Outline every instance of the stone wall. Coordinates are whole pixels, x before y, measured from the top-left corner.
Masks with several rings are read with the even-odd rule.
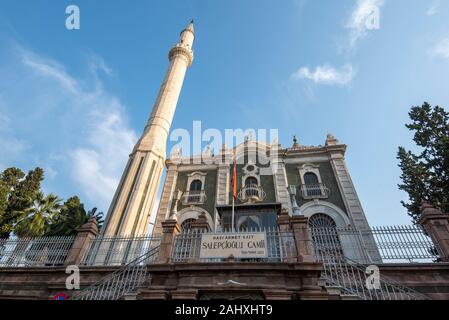
[[[171,264],[151,265],[149,269],[153,274],[153,282],[140,289],[136,299],[175,298],[182,298],[197,299],[204,295],[230,294],[241,295],[261,294],[268,299],[342,299],[336,295],[317,287],[317,278],[322,267],[318,264],[310,263],[280,263],[250,264],[234,263],[218,264],[202,263],[193,263],[189,264]],[[39,299],[44,300],[51,299],[55,294],[63,292],[71,295],[65,288],[65,280],[67,276],[63,267],[43,267],[41,268],[0,268],[0,299]],[[435,263],[431,264],[388,264],[379,266],[381,274],[425,294],[432,299],[449,300],[449,263]],[[117,267],[80,267],[80,274],[81,286],[83,288],[96,282],[117,269]],[[243,285],[229,283],[229,279]]]

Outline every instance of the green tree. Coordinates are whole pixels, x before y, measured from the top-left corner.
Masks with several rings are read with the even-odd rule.
[[[409,113],[409,117],[413,121],[405,126],[415,134],[413,140],[419,148],[420,152],[416,154],[400,146],[398,152],[399,166],[402,171],[400,189],[408,193],[409,198],[408,202],[402,201],[403,206],[407,209],[409,214],[416,223],[420,216],[419,208],[422,201],[427,201],[437,208],[445,212],[449,212],[449,113],[439,106],[432,107],[426,102],[421,106],[414,106]]]
[[[22,218],[18,221],[13,230],[16,235],[20,237],[38,237],[44,235],[59,213],[62,200],[56,196],[52,194],[45,196],[42,192],[38,192],[35,198],[32,202],[32,205],[24,210]]]
[[[93,208],[91,211],[86,212],[83,205],[78,197],[75,196],[68,199],[64,204],[59,214],[54,222],[50,227],[46,235],[53,236],[67,236],[76,234],[76,230],[84,224],[90,219],[93,218],[97,219],[98,227],[100,228],[103,222],[103,212],[97,212],[97,208]]]
[[[4,238],[9,236],[13,229],[13,227],[23,214],[25,209],[29,207],[36,194],[40,189],[40,184],[43,178],[43,169],[37,168],[29,172],[26,176],[20,169],[12,167],[5,170],[0,174],[0,237]]]

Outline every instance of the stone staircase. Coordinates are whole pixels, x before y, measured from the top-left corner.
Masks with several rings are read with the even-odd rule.
[[[329,293],[334,296],[339,295],[342,300],[428,300],[428,297],[394,280],[379,274],[378,280],[375,285],[368,286],[367,279],[368,275],[367,270],[368,265],[358,263],[346,257],[339,255],[333,255],[328,253],[324,256],[319,257],[319,260],[323,262],[324,268],[322,275],[321,280]],[[324,250],[319,251],[324,252]]]
[[[159,246],[151,248],[147,253],[142,255],[103,278],[96,283],[82,290],[75,293],[71,298],[73,300],[117,300],[126,299],[126,297],[136,293],[138,287],[148,280],[149,275],[147,271],[147,264],[155,258],[159,252]]]

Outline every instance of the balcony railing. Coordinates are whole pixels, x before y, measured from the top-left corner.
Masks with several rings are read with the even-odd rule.
[[[266,196],[266,194],[263,189],[263,188],[257,185],[253,184],[245,186],[239,191],[238,196],[239,200],[245,203],[246,202],[251,202],[251,203],[255,202],[259,202],[264,200]]]
[[[301,186],[301,193],[303,198],[306,199],[324,199],[329,197],[329,189],[323,184],[307,184]]]
[[[182,201],[183,205],[202,204],[207,200],[206,195],[204,190],[200,190],[202,191],[188,191],[184,192],[184,194],[182,198]]]

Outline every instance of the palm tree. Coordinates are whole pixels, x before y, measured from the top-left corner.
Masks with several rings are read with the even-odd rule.
[[[24,210],[23,214],[23,218],[18,221],[14,228],[14,232],[19,238],[28,237],[38,237],[44,235],[49,227],[58,215],[61,208],[61,204],[62,200],[55,195],[51,194],[44,196],[43,192],[38,192],[30,207]]]
[[[66,201],[61,209],[60,214],[56,218],[53,224],[51,224],[46,235],[53,236],[71,236],[76,234],[76,230],[84,224],[88,222],[92,218],[96,218],[98,227],[101,228],[103,221],[103,212],[97,212],[97,208],[93,208],[91,211],[86,212],[83,205],[78,197],[75,196],[70,198]]]
[[[61,206],[61,199],[52,194],[46,196],[41,192],[37,192],[35,198],[30,200],[31,206],[19,213],[23,217],[14,225],[13,230],[16,235],[23,240],[18,242],[18,243],[9,259],[8,264],[21,263],[21,262],[30,263],[35,263],[41,257],[48,260],[48,255],[46,258],[41,254],[45,255],[46,247],[40,248],[36,252],[34,241],[28,238],[38,237],[44,235],[49,226],[59,213]]]

